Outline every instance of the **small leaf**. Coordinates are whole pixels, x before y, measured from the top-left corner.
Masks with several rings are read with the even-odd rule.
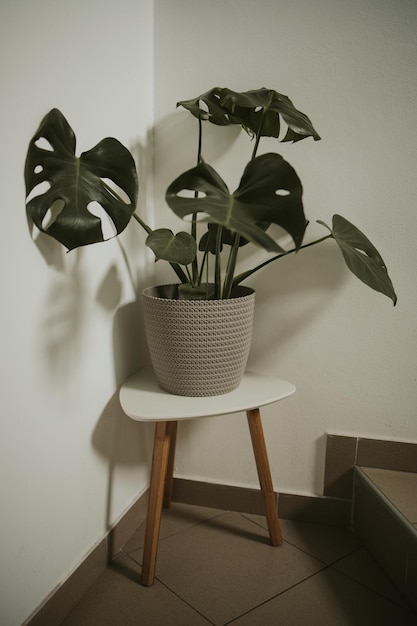
[[[157,260],[164,260],[173,263],[177,263],[181,265],[186,265],[190,263],[194,260],[196,253],[196,243],[193,237],[189,234],[185,232],[180,232],[175,235],[170,229],[156,229],[146,238],[146,244],[154,253]]]
[[[177,103],[177,107],[181,106],[191,112],[197,119],[206,120],[217,125],[229,125],[231,122],[228,116],[228,111],[221,106],[220,101],[220,88],[214,88],[193,99],[181,101]]]
[[[202,236],[199,243],[199,250],[203,252],[207,251],[213,254],[217,253],[216,247],[217,243],[217,231],[220,226],[216,224],[209,223],[206,232]],[[222,234],[220,249],[219,251],[221,252],[223,248],[223,231]]]
[[[373,289],[385,295],[391,299],[395,305],[397,301],[397,297],[395,292],[385,264],[381,256],[378,251],[362,232],[354,225],[340,215],[334,215],[332,234],[340,248],[347,266],[360,280]]]

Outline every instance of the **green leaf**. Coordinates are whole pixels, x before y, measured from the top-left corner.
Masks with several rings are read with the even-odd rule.
[[[381,256],[378,251],[365,235],[355,226],[343,217],[339,215],[333,215],[333,229],[330,229],[325,223],[319,222],[328,228],[331,232],[333,237],[339,246],[346,264],[353,274],[368,286],[390,298],[395,306],[397,301],[397,297],[395,292],[385,264]]]
[[[217,253],[216,245],[217,247],[217,236],[218,228],[221,228],[217,224],[213,224],[209,223],[206,231],[200,239],[199,244],[199,250],[203,252],[207,251],[213,254]],[[219,252],[221,252],[223,248],[223,233],[226,229],[223,229],[222,234],[221,243]]]
[[[246,167],[238,188],[232,195],[225,183],[214,169],[205,162],[179,176],[167,189],[166,200],[171,209],[181,218],[194,213],[204,213],[203,221],[221,225],[269,251],[280,253],[284,250],[261,228],[264,222],[281,226],[291,235],[297,248],[301,245],[306,225],[302,202],[302,185],[294,170],[280,155],[270,153],[258,157],[250,161]],[[197,192],[201,197],[194,197]]]
[[[280,132],[280,116],[288,126],[287,134],[282,141],[298,141],[310,136],[316,141],[320,139],[309,118],[303,113],[296,109],[289,98],[271,89],[263,88],[240,93],[227,89],[220,90],[220,105],[229,112],[235,123],[239,122],[250,135],[278,137]]]
[[[40,230],[53,237],[69,249],[98,242],[104,241],[101,220],[89,210],[90,203],[98,203],[106,212],[114,225],[116,234],[122,232],[130,220],[136,206],[138,185],[135,165],[132,155],[119,141],[113,138],[105,138],[89,151],[82,153],[80,157],[75,156],[76,140],[74,132],[61,112],[57,109],[53,109],[44,118],[29,145],[25,165],[25,178],[28,215]],[[49,211],[59,205],[60,209],[53,222],[44,227],[44,221]],[[37,195],[36,188],[40,185],[50,187]],[[48,148],[42,147],[41,139],[49,143]],[[120,190],[126,194],[126,199],[121,198]]]
[[[163,260],[182,265],[186,265],[192,262],[196,255],[196,243],[193,237],[188,232],[180,232],[175,235],[170,229],[156,229],[146,238],[146,244],[154,253],[157,260]]]
[[[287,126],[287,132],[282,141],[291,141],[295,142],[310,136],[316,141],[320,139],[309,118],[295,107],[289,98],[271,89],[263,88],[240,93],[226,88],[216,87],[193,99],[178,102],[176,106],[181,106],[188,110],[198,119],[205,120],[218,125],[240,124],[246,132],[252,136],[261,136],[279,137],[281,125],[281,117]]]
[[[220,103],[220,96],[221,88],[216,87],[208,91],[193,99],[181,101],[177,103],[177,107],[181,106],[189,111],[198,119],[203,120],[207,120],[217,125],[229,125],[231,122],[228,116],[228,110],[223,108]]]

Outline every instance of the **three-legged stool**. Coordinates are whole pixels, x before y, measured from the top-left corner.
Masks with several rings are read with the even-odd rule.
[[[239,387],[235,390],[224,395],[208,397],[186,397],[169,394],[159,387],[151,368],[145,368],[138,371],[123,384],[120,390],[120,402],[125,413],[134,420],[155,422],[155,433],[144,549],[141,581],[142,585],[152,585],[154,580],[162,507],[169,507],[171,501],[176,438],[178,421],[246,411],[261,490],[264,498],[265,510],[271,543],[274,547],[283,543],[260,414],[260,407],[276,402],[294,393],[296,386],[285,381],[258,373],[247,371]]]

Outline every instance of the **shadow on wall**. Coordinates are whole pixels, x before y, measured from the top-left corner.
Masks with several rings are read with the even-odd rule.
[[[120,405],[118,390],[112,396],[102,412],[92,435],[92,445],[95,451],[108,462],[108,471],[105,518],[105,527],[109,531],[115,522],[112,507],[117,469],[123,469],[143,466],[147,472],[150,465],[150,457],[152,449],[153,431],[152,424],[145,424],[131,420],[123,411]],[[109,555],[112,555],[112,546],[109,546]]]
[[[95,451],[108,462],[108,475],[106,499],[105,524],[108,531],[112,528],[114,521],[112,506],[114,495],[115,481],[117,468],[131,468],[141,466],[145,467],[147,472],[150,465],[153,435],[153,425],[134,421],[123,412],[119,399],[119,387],[128,376],[139,368],[147,363],[147,352],[142,313],[140,301],[136,300],[118,308],[114,317],[113,330],[113,343],[115,375],[118,389],[112,396],[101,414],[92,435],[92,444]],[[100,291],[106,300],[113,291],[119,280],[112,269],[106,278],[111,281],[113,288],[104,286]],[[113,550],[110,544],[108,555],[112,556]]]
[[[71,255],[66,255],[61,246],[49,237],[41,233],[35,242],[48,264],[58,269],[54,275],[43,307],[44,314],[40,324],[39,336],[43,343],[42,347],[45,354],[45,362],[49,379],[57,382],[65,380],[77,365],[77,361],[80,349],[80,333],[82,325],[82,308],[80,304],[84,301],[84,279],[80,268],[83,250],[74,250]]]
[[[114,262],[104,269],[95,296],[96,306],[95,315],[99,315],[101,309],[112,325],[112,349],[109,366],[114,368],[114,379],[117,390],[112,393],[98,419],[91,437],[91,443],[94,450],[107,463],[106,506],[103,512],[106,530],[110,529],[119,511],[115,505],[115,492],[118,475],[129,469],[134,470],[130,475],[147,474],[150,463],[153,434],[152,427],[133,421],[125,415],[120,405],[118,387],[132,373],[147,362],[148,358],[140,300],[140,293],[150,280],[149,260],[143,252],[143,234],[133,221],[122,236],[114,241],[121,251]],[[61,385],[77,371],[79,358],[83,351],[82,341],[85,334],[86,307],[91,306],[94,295],[88,292],[87,277],[84,273],[83,262],[86,248],[78,248],[68,254],[57,241],[29,226],[30,234],[47,265],[54,269],[42,309],[39,337],[41,342],[48,379]],[[132,301],[122,304],[127,293],[131,294]]]

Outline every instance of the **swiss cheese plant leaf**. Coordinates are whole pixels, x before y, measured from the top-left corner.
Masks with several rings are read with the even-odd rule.
[[[239,124],[252,136],[263,136],[278,137],[281,129],[281,117],[287,126],[287,131],[283,141],[298,141],[310,136],[316,140],[320,139],[309,118],[295,107],[289,98],[271,89],[263,88],[240,93],[226,88],[216,87],[193,99],[179,102],[176,106],[183,106],[199,119],[206,120],[218,125]]]
[[[228,116],[228,110],[222,107],[220,101],[221,88],[214,88],[193,99],[181,101],[177,103],[177,107],[181,106],[186,109],[197,118],[203,120],[207,120],[218,125],[229,125],[231,122]]]
[[[282,141],[297,141],[310,136],[319,141],[320,137],[315,130],[309,118],[303,113],[297,110],[289,98],[271,89],[262,88],[241,93],[222,88],[220,96],[221,105],[228,110],[233,117],[241,121],[243,128],[251,134],[262,137],[263,136],[278,137],[280,132],[280,117],[284,120],[288,128],[287,134]]]
[[[292,237],[297,248],[301,245],[306,225],[302,202],[302,185],[295,171],[280,155],[269,153],[255,158],[248,163],[237,190],[232,195],[223,180],[211,166],[203,162],[178,177],[167,189],[166,200],[171,209],[182,218],[194,213],[202,213],[202,221],[222,226],[269,251],[280,253],[284,251],[262,227],[262,223],[276,224],[286,230]]]
[[[156,229],[146,238],[146,244],[154,253],[157,260],[164,260],[173,263],[177,263],[181,265],[186,265],[190,263],[194,260],[196,253],[196,241],[188,232],[181,232],[174,234],[170,229]]]
[[[75,155],[76,139],[72,129],[63,115],[58,109],[53,109],[43,119],[37,131],[30,142],[25,163],[25,178],[28,215],[40,230],[52,236],[70,250],[80,246],[104,241],[101,219],[93,213],[97,204],[106,212],[114,227],[115,234],[122,232],[130,220],[136,206],[138,183],[134,160],[128,149],[114,138],[105,138],[89,151],[82,153],[79,157]],[[52,222],[45,226],[45,219],[53,208],[59,206],[59,211]]]
[[[395,306],[397,301],[397,297],[395,292],[385,264],[379,252],[364,234],[355,226],[343,217],[339,215],[333,215],[332,229],[322,222],[319,222],[327,227],[331,232],[333,237],[340,248],[346,264],[353,274],[368,286],[390,298]]]

